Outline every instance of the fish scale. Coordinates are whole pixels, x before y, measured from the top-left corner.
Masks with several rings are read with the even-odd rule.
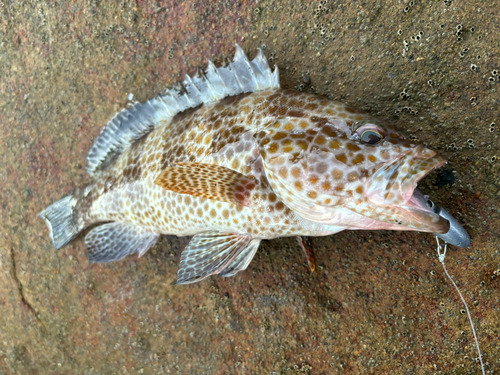
[[[173,89],[143,104],[136,103],[130,109],[121,111],[106,126],[88,154],[88,171],[94,179],[91,183],[48,207],[40,215],[48,224],[55,247],[62,247],[88,226],[102,223],[87,234],[85,241],[90,261],[105,262],[118,260],[136,252],[141,256],[155,243],[160,234],[195,235],[182,254],[177,283],[195,282],[214,274],[231,277],[248,266],[261,240],[287,236],[321,236],[333,234],[345,229],[376,229],[415,230],[446,234],[450,223],[413,196],[418,180],[446,162],[434,152],[409,141],[391,125],[382,124],[367,114],[321,96],[281,89],[277,68],[272,72],[261,50],[251,62],[237,45],[235,59],[226,67],[216,68],[211,62],[206,71],[184,79],[182,89]],[[305,245],[306,241],[299,241],[309,259],[314,259]]]

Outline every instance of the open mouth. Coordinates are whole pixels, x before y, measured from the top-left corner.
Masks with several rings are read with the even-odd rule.
[[[446,160],[432,151],[426,150],[434,154],[426,158],[414,158],[408,162],[411,168],[402,178],[401,183],[401,190],[403,193],[403,201],[408,202],[413,197],[415,188],[417,187],[417,183],[424,177],[428,174],[435,169],[439,168],[445,164]]]
[[[450,222],[438,214],[434,211],[432,202],[417,188],[415,188],[411,197],[407,204],[400,207],[403,212],[405,224],[414,229],[439,234],[447,233],[450,228]]]
[[[469,235],[456,219],[443,208],[437,206],[423,193],[418,189],[417,184],[420,180],[433,170],[440,167],[445,164],[445,160],[432,151],[422,148],[412,155],[404,155],[398,158],[390,164],[393,174],[398,168],[402,168],[405,163],[413,168],[408,171],[405,167],[404,174],[397,174],[401,180],[399,182],[399,190],[395,192],[396,183],[386,185],[388,189],[385,193],[392,190],[393,195],[399,192],[399,202],[388,207],[394,215],[390,216],[400,226],[392,229],[415,230],[431,232],[449,244],[460,247],[465,247],[469,246],[471,241]],[[385,220],[389,224],[391,220]],[[397,164],[398,167],[394,169]]]
[[[444,165],[446,160],[432,151],[419,145],[414,151],[403,154],[391,162],[378,169],[372,177],[372,181],[367,191],[370,201],[378,205],[386,207],[391,213],[384,221],[395,223],[403,230],[417,230],[436,233],[446,233],[449,229],[450,225],[448,221],[434,212],[432,208],[428,206],[426,197],[416,188],[419,181],[433,170]]]
[[[442,166],[446,163],[445,159],[437,155],[433,151],[427,150],[428,157],[411,159],[411,169],[401,180],[400,193],[400,197],[404,203],[399,207],[406,211],[403,216],[405,217],[405,221],[414,228],[435,233],[444,233],[448,232],[450,225],[449,221],[435,213],[432,207],[428,204],[429,200],[417,187],[418,182],[432,171]]]

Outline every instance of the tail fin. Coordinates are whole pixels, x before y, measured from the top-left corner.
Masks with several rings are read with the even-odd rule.
[[[71,194],[48,206],[45,210],[38,214],[39,217],[45,219],[50,231],[50,235],[55,248],[58,249],[65,245],[77,236],[80,231],[84,229],[84,225],[78,220],[76,208],[77,199]]]

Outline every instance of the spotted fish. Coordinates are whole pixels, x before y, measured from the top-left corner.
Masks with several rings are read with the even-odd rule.
[[[450,230],[450,222],[433,210],[416,187],[418,181],[432,170],[443,165],[446,161],[434,152],[407,139],[393,127],[347,105],[311,94],[280,89],[278,68],[270,69],[262,50],[251,62],[237,45],[235,57],[227,66],[216,68],[210,61],[207,70],[185,78],[182,84],[144,103],[138,103],[120,112],[106,125],[89,152],[86,163],[92,182],[49,206],[38,215],[47,221],[54,247],[61,248],[86,228],[99,223],[84,237],[89,259],[93,262],[112,262],[134,253],[141,256],[156,243],[160,235],[194,236],[182,253],[177,282],[181,284],[199,281],[211,275],[232,276],[247,267],[257,251],[261,240],[287,236],[326,236],[348,229],[369,229],[412,230],[444,234]],[[307,251],[306,241],[300,242]]]

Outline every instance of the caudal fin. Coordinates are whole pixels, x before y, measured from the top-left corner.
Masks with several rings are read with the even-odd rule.
[[[45,219],[50,231],[50,235],[55,248],[58,249],[65,245],[77,236],[80,231],[84,229],[82,223],[79,223],[77,212],[75,208],[78,200],[72,195],[68,195],[46,208],[45,210],[38,214],[39,217]]]

